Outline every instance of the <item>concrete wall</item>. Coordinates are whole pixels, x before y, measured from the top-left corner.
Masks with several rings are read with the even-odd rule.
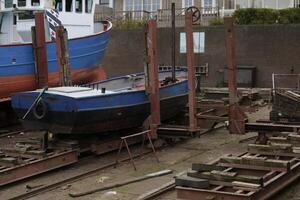
[[[257,76],[256,87],[271,87],[271,73],[290,73],[293,66],[295,73],[300,73],[300,25],[267,25],[265,26],[238,26],[236,30],[236,45],[237,65],[257,66],[256,78]],[[144,47],[144,34],[142,29],[138,30],[116,30],[112,32],[112,36],[109,43],[109,47],[104,61],[104,65],[108,75],[110,77],[143,71]],[[226,64],[224,36],[224,27],[219,26],[215,27],[202,27],[204,28],[195,27],[194,31],[205,31],[205,53],[195,55],[195,65],[200,65],[209,64],[209,75],[202,78],[203,86],[209,86],[213,87],[219,85],[223,82],[224,70]],[[170,47],[171,33],[170,29],[166,28],[162,28],[158,30],[158,61],[160,65],[171,65],[171,51]],[[177,29],[177,65],[186,65],[186,59],[185,54],[179,54],[179,33],[184,31],[184,29]]]

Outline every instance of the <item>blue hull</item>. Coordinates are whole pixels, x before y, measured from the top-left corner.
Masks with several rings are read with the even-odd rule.
[[[35,82],[34,78],[35,74],[35,68],[32,44],[20,44],[15,45],[0,45],[0,98],[11,96],[12,93],[31,90],[35,89]],[[70,64],[73,78],[75,83],[81,83],[95,81],[96,74],[92,75],[88,73],[97,73],[97,71],[106,51],[110,34],[111,26],[107,31],[86,37],[71,39],[68,42],[70,53]],[[56,54],[56,44],[50,41],[47,45],[47,55],[49,78],[49,83],[52,87],[58,84],[58,74],[59,69]],[[80,75],[81,72],[84,75]]]
[[[150,105],[148,97],[145,93],[145,90],[140,90],[136,91],[129,91],[110,94],[78,97],[75,98],[66,96],[46,93],[43,96],[43,100],[47,106],[47,113],[43,119],[37,119],[33,113],[30,113],[27,118],[23,122],[27,128],[40,128],[48,130],[54,133],[81,134],[82,133],[97,133],[130,128],[141,126],[143,122],[150,114]],[[166,120],[178,114],[187,104],[188,84],[186,79],[177,83],[168,85],[160,88],[161,114],[162,120]],[[32,104],[38,93],[36,92],[28,92],[15,95],[12,98],[12,106],[20,118],[22,117]]]

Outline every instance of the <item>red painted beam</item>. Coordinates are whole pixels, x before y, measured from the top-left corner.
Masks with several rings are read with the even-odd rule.
[[[236,71],[236,64],[235,45],[235,37],[233,23],[233,18],[231,17],[225,17],[224,20],[225,25],[226,43],[226,54],[227,58],[228,78],[229,98],[230,104],[234,104],[238,102],[237,93]]]
[[[157,138],[157,126],[161,124],[160,111],[159,87],[158,69],[157,58],[157,25],[155,20],[149,20],[147,26],[147,35],[146,39],[147,41],[147,51],[149,60],[148,61],[148,78],[149,76],[148,92],[150,93],[151,115],[151,137],[153,138]]]
[[[6,185],[6,184],[14,182],[30,177],[49,171],[55,169],[72,164],[78,161],[78,152],[73,150],[65,152],[64,152],[52,155],[48,157],[46,157],[42,159],[35,160],[31,162],[13,167],[1,170],[0,173],[0,186]]]
[[[60,85],[63,86],[71,86],[72,84],[72,80],[70,68],[69,56],[68,41],[67,32],[64,28],[63,26],[57,26],[56,28],[55,26],[56,40],[56,49],[57,61],[59,66],[60,78]]]
[[[196,116],[197,112],[197,107],[196,94],[195,87],[196,89],[195,82],[195,78],[194,57],[193,36],[193,25],[192,18],[193,14],[192,11],[188,11],[185,16],[185,20],[186,40],[186,47],[188,74],[188,86],[189,96],[188,100],[189,106],[189,131],[192,132],[196,132],[197,130],[197,120]]]
[[[37,12],[35,15],[35,39],[34,37],[36,46],[34,47],[35,49],[36,59],[35,57],[37,70],[36,79],[37,87],[40,88],[44,88],[42,87],[48,86],[48,71],[47,60],[46,43],[45,34],[44,17],[44,13],[42,12]]]
[[[224,18],[225,28],[226,51],[227,60],[228,76],[229,99],[229,132],[232,134],[244,134],[245,132],[245,119],[246,117],[244,113],[238,104],[237,88],[236,75],[236,67],[235,38],[233,21],[234,21],[232,17],[226,17]]]

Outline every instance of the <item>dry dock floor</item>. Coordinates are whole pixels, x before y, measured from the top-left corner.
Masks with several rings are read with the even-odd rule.
[[[172,147],[169,146],[159,150],[157,153],[161,163],[156,163],[155,158],[150,154],[135,160],[138,171],[134,171],[132,165],[128,162],[120,164],[117,168],[109,168],[89,177],[35,197],[29,198],[32,200],[67,200],[71,199],[86,200],[131,200],[135,199],[140,195],[161,185],[170,181],[175,174],[186,170],[191,167],[191,164],[197,162],[210,162],[225,154],[231,154],[236,155],[246,151],[247,144],[254,141],[242,142],[238,141],[256,135],[253,133],[241,136],[237,135],[230,135],[226,129],[219,129],[197,138],[190,139],[179,143]],[[115,160],[116,152],[92,158],[83,159],[79,162],[71,166],[62,168],[15,184],[4,187],[0,189],[0,199],[2,200],[10,198],[26,191],[26,184],[34,185],[51,183],[100,166]],[[68,197],[68,192],[80,192],[100,187],[113,182],[120,181],[130,178],[136,177],[164,169],[170,169],[175,170],[173,174],[140,182],[131,184],[125,186],[102,192],[98,192],[90,195],[77,198]],[[272,199],[275,200],[300,200],[300,181],[294,183]],[[256,119],[267,118],[268,114],[268,108],[266,107],[257,112],[250,115],[250,122]],[[176,199],[176,194],[173,190],[155,199],[164,200],[171,200]]]

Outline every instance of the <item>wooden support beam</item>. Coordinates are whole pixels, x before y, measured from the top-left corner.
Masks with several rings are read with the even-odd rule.
[[[149,94],[150,103],[151,111],[151,123],[150,127],[151,131],[151,137],[154,139],[158,138],[157,137],[157,128],[161,123],[160,108],[159,87],[158,71],[157,56],[157,25],[155,20],[149,20],[147,25],[146,36],[146,41],[147,63],[147,67],[148,83],[146,83],[146,90]]]
[[[192,172],[188,172],[187,175],[196,178],[207,179],[211,181],[221,181],[225,182],[240,181],[250,183],[263,185],[263,179],[262,177],[246,175],[237,175],[237,173],[227,172],[228,173],[218,171],[206,172],[202,172],[190,171]]]
[[[219,166],[212,164],[205,164],[197,163],[193,163],[192,166],[192,170],[199,172],[209,171],[216,170],[222,171],[226,169],[226,167]]]
[[[197,120],[196,116],[197,110],[197,104],[195,86],[195,76],[194,59],[194,55],[193,34],[193,24],[192,19],[193,15],[192,11],[187,11],[185,15],[185,21],[186,41],[186,50],[188,73],[188,84],[189,98],[188,102],[189,106],[189,131],[192,132],[196,132],[197,130]]]
[[[34,52],[34,59],[36,71],[36,84],[37,88],[42,88],[46,86],[48,86],[48,72],[47,57],[46,42],[45,35],[44,16],[44,12],[36,12],[35,15],[35,27],[32,27],[32,40]]]
[[[257,184],[242,182],[238,181],[234,181],[232,182],[233,188],[234,189],[248,191],[258,191],[261,187],[261,185]]]
[[[283,160],[265,159],[252,159],[239,157],[235,157],[231,156],[233,157],[224,157],[220,158],[219,163],[219,165],[228,167],[241,168],[248,169],[267,170],[268,170],[289,171],[291,166],[290,162],[288,161]]]
[[[268,145],[253,144],[249,144],[248,147],[248,151],[251,152],[255,151],[270,152],[283,152],[287,153],[292,152],[292,146],[293,145],[289,144],[272,143]]]
[[[176,186],[190,187],[195,188],[201,189],[210,187],[209,186],[209,181],[205,179],[194,178],[189,176],[180,176],[175,178],[175,182]]]
[[[236,75],[236,55],[235,44],[234,21],[233,17],[224,17],[225,30],[226,50],[227,61],[228,77],[229,100],[229,132],[232,134],[245,134],[245,119],[246,117],[244,113],[238,104],[237,86]]]
[[[56,37],[56,48],[57,60],[60,71],[60,85],[63,86],[70,86],[72,85],[72,81],[70,65],[70,57],[68,45],[68,37],[67,30],[62,26],[57,26],[55,27]]]
[[[5,158],[1,158],[0,161],[0,166],[3,166],[10,167],[18,164],[18,162],[17,158],[11,157],[3,157]]]

